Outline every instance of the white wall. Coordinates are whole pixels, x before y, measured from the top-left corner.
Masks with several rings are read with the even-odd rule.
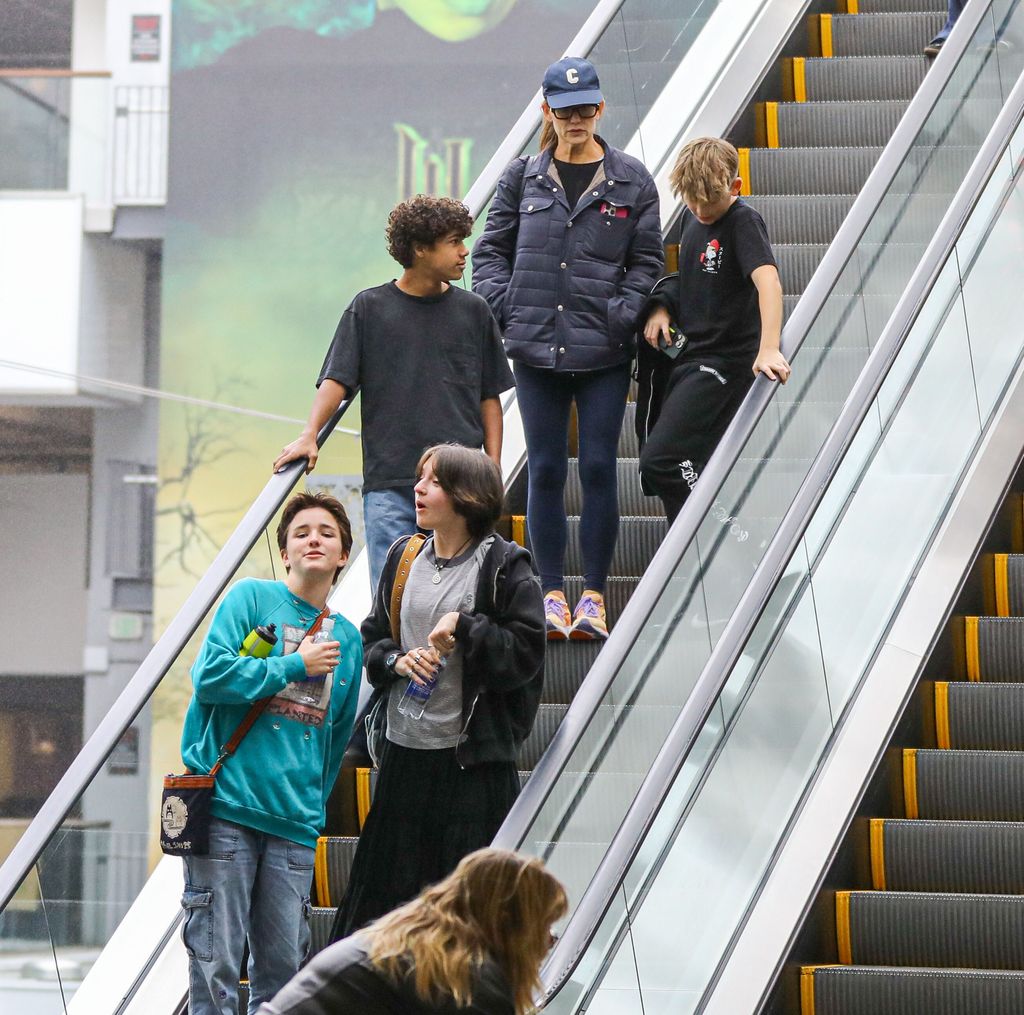
[[[82,474],[50,474],[4,474],[0,488],[0,608],[5,634],[0,660],[0,673],[7,675],[78,675],[82,674],[86,605],[86,534],[88,515],[88,477]]]
[[[78,368],[79,302],[82,246],[83,204],[81,197],[57,195],[0,195],[0,358],[75,374]],[[0,366],[0,394],[34,395],[73,394],[78,390],[74,381]]]

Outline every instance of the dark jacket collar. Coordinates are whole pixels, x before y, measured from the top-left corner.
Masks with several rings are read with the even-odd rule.
[[[604,150],[604,169],[606,178],[620,183],[625,182],[635,182],[635,178],[627,166],[623,157],[623,153],[608,144],[598,135],[594,135]],[[553,156],[553,149],[548,148],[543,151],[530,157],[525,172],[527,176],[535,176],[548,174]]]

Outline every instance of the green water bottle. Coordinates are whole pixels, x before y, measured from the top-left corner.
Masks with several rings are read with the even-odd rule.
[[[250,656],[256,658],[266,658],[270,654],[277,642],[276,627],[274,623],[266,625],[260,625],[250,632],[243,641],[239,654],[243,656]]]

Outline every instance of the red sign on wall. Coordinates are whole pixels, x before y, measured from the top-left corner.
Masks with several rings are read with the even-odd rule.
[[[132,62],[149,62],[160,61],[160,27],[161,17],[157,15],[132,15],[131,54],[130,58]]]

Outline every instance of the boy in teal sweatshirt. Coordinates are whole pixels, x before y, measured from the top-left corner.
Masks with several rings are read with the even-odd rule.
[[[269,697],[271,701],[217,775],[211,813],[209,854],[185,857],[184,940],[190,959],[189,1015],[235,1015],[243,948],[249,943],[250,1013],[270,999],[296,972],[309,944],[308,911],[316,841],[325,820],[325,809],[353,723],[362,665],[362,644],[355,626],[335,613],[329,640],[316,642],[305,634],[319,615],[351,549],[351,528],[341,502],[321,494],[298,494],[286,504],[276,536],[288,576],[282,581],[244,579],[233,586],[220,604],[192,671],[194,693],[185,718],[181,750],[186,768],[193,772],[207,773],[253,703]],[[238,654],[243,641],[256,626],[274,624],[278,640],[267,658]]]

